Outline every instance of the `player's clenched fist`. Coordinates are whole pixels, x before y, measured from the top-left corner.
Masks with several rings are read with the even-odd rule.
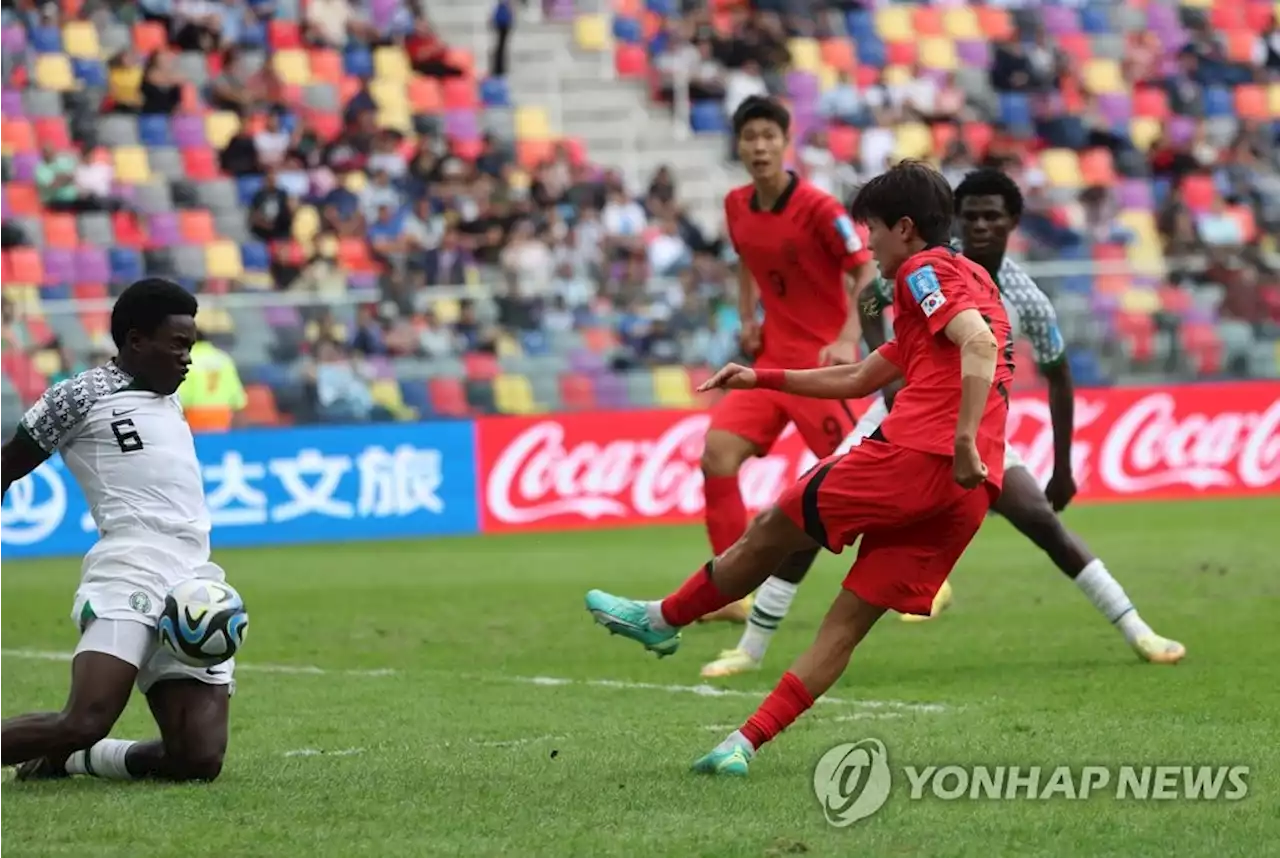
[[[988,475],[988,468],[982,461],[975,444],[971,442],[962,442],[958,441],[955,447],[953,465],[953,475],[955,482],[966,489],[972,489],[981,485]]]
[[[757,374],[752,368],[733,363],[730,363],[721,369],[699,387],[697,392],[705,392],[716,389],[754,389],[757,384]]]

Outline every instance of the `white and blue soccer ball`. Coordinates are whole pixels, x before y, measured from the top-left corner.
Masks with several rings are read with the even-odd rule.
[[[249,618],[242,599],[236,590],[224,582],[197,578],[178,583],[167,595],[158,626],[159,644],[184,663],[196,667],[212,667],[234,657],[246,639]]]

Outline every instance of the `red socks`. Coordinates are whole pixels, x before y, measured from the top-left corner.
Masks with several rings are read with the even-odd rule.
[[[704,477],[705,516],[708,534],[714,555],[718,556],[735,543],[745,532],[747,524],[747,513],[741,493],[738,475],[726,477]]]
[[[791,672],[786,672],[776,687],[756,711],[740,729],[741,734],[749,741],[754,749],[758,750],[764,744],[774,738],[814,704],[814,699],[799,678]]]
[[[664,619],[673,627],[683,627],[691,624],[710,612],[717,610],[731,603],[735,599],[723,595],[712,580],[711,571],[712,564],[708,562],[703,568],[696,572],[674,593],[661,602],[661,611]]]

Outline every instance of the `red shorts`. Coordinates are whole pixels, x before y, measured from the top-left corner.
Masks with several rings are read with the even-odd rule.
[[[862,536],[856,560],[842,585],[867,603],[904,613],[929,615],[934,597],[981,526],[993,498],[985,487],[967,491],[953,481],[951,458],[904,448],[869,438],[846,454],[821,462],[779,498],[778,508],[824,547],[838,554]]]
[[[730,391],[712,407],[710,429],[723,431],[742,437],[755,445],[761,454],[768,452],[789,423],[793,423],[812,452],[821,458],[831,455],[856,426],[856,419],[845,401],[805,398],[775,390],[753,389]]]

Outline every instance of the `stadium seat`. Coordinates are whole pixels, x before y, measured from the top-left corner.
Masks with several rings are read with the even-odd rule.
[[[678,408],[691,408],[694,403],[689,377],[685,369],[678,367],[658,367],[652,372],[653,396],[656,403],[665,407]]]
[[[73,249],[79,245],[79,237],[75,217],[71,214],[53,213],[45,215],[43,222],[44,244],[52,248]]]
[[[248,426],[257,426],[268,427],[280,425],[281,419],[274,394],[269,386],[262,384],[247,384],[244,389],[245,395],[245,407],[241,414],[241,420]]]
[[[42,54],[36,58],[34,75],[36,85],[42,89],[54,92],[69,92],[76,88],[75,76],[69,58],[62,54]]]
[[[471,412],[467,399],[465,389],[458,378],[436,376],[429,379],[427,385],[433,412],[441,416],[452,417],[465,417]]]
[[[905,6],[888,6],[876,9],[874,14],[875,32],[885,43],[894,42],[908,42],[915,38],[915,33],[912,18],[912,10]]]
[[[566,411],[583,411],[597,408],[594,385],[588,376],[574,373],[565,373],[560,376],[560,396],[562,405]]]
[[[530,414],[538,411],[529,379],[521,374],[499,374],[492,379],[495,403],[498,411],[505,414]]]
[[[585,51],[598,52],[605,50],[610,44],[609,32],[604,16],[591,14],[578,16],[574,22],[574,39],[578,48]]]
[[[97,31],[93,23],[86,21],[71,21],[63,27],[62,38],[64,48],[69,57],[83,59],[99,59],[101,54]]]

